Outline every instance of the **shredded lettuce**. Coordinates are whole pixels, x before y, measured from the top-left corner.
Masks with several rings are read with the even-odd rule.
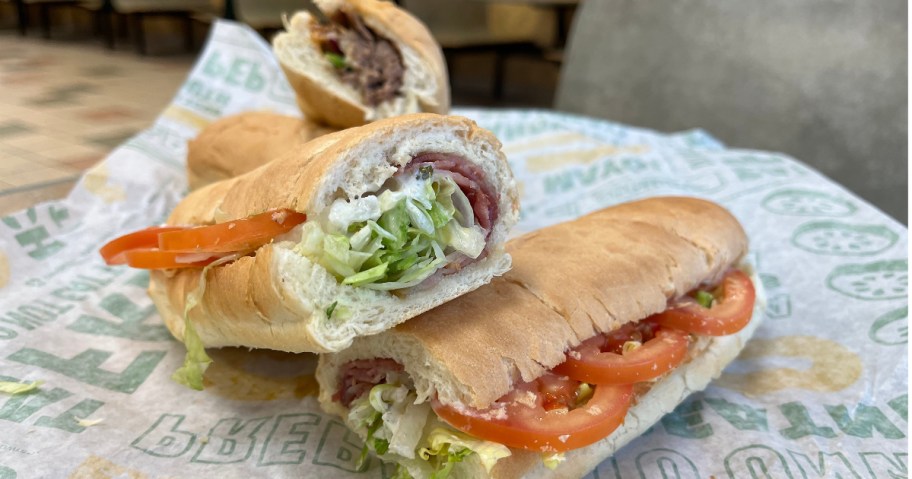
[[[714,296],[710,292],[702,290],[698,290],[695,295],[696,301],[702,306],[706,308],[710,308],[714,301]]]
[[[474,438],[464,433],[447,428],[435,428],[428,436],[429,447],[420,449],[419,456],[423,459],[428,460],[433,456],[446,455],[446,462],[438,472],[446,470],[448,474],[455,462],[460,462],[470,453],[475,453],[487,472],[491,470],[498,460],[512,455],[509,448],[501,444]],[[440,479],[447,475],[435,476]]]
[[[203,390],[203,376],[206,370],[213,361],[206,353],[203,344],[189,319],[189,316],[185,314],[184,329],[184,344],[187,350],[183,366],[173,373],[171,379],[179,383],[196,390]]]
[[[324,53],[325,58],[331,63],[334,68],[339,69],[344,69],[348,68],[347,62],[344,56],[334,53]]]
[[[212,361],[205,351],[204,346],[189,317],[190,310],[198,305],[205,291],[207,280],[207,274],[210,268],[238,259],[236,255],[231,255],[219,259],[207,265],[202,269],[198,286],[194,291],[187,296],[184,311],[184,343],[186,350],[184,365],[172,374],[171,379],[178,383],[196,390],[203,390],[203,376]]]
[[[498,460],[511,455],[509,448],[500,444],[475,438],[454,429],[437,419],[428,403],[416,404],[417,397],[414,391],[406,385],[400,384],[395,376],[387,383],[375,385],[369,392],[354,400],[350,406],[348,420],[366,438],[359,460],[360,465],[365,466],[370,450],[381,456],[389,453],[400,465],[394,477],[406,479],[414,476],[446,479],[460,463],[470,459],[479,463],[489,472]]]
[[[11,395],[22,394],[37,390],[43,383],[43,381],[34,381],[30,383],[0,381],[0,393],[3,393]]]
[[[555,470],[558,466],[566,460],[566,456],[565,453],[551,453],[549,454],[542,454],[542,460],[545,466],[546,467],[551,470]]]
[[[470,202],[452,178],[443,173],[435,175],[430,165],[423,165],[415,177],[394,181],[393,186],[377,195],[371,195],[349,201],[338,199],[330,206],[326,230],[317,222],[307,222],[303,227],[301,240],[293,250],[321,265],[343,284],[378,290],[394,290],[416,286],[454,258],[454,253],[477,259],[486,245],[484,229],[474,223],[474,214]]]

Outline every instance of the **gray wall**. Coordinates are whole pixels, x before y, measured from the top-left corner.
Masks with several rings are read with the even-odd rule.
[[[766,0],[762,1],[688,0],[585,0],[576,15],[556,101],[556,108],[667,131],[701,127],[730,146],[786,152],[822,171],[898,219],[907,222],[907,4],[905,0]]]

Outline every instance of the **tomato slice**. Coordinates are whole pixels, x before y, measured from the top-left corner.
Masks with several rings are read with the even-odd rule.
[[[267,243],[275,237],[288,231],[306,220],[306,214],[287,209],[269,211],[243,219],[234,220],[209,226],[204,226],[163,233],[159,236],[159,248],[168,251],[225,253],[252,250]]]
[[[170,269],[203,267],[226,255],[224,254],[190,253],[167,251],[163,251],[156,248],[141,248],[130,250],[125,252],[126,264],[134,268],[147,269]]]
[[[151,227],[118,237],[105,244],[99,251],[107,265],[113,265],[126,264],[127,258],[125,253],[129,250],[141,248],[154,248],[158,247],[160,233],[175,231],[186,229],[185,227],[167,226],[162,226],[158,227]]]
[[[596,442],[607,436],[621,425],[632,400],[633,385],[613,385],[595,386],[593,395],[582,405],[575,405],[580,382],[548,372],[536,380],[520,385],[485,410],[447,406],[434,399],[430,404],[440,418],[454,427],[475,437],[496,442],[510,447],[543,452],[562,452],[583,447]]]
[[[617,384],[631,384],[656,378],[680,365],[687,355],[689,336],[685,331],[665,328],[645,336],[641,334],[628,334],[628,341],[642,342],[641,346],[623,353],[623,343],[617,348],[617,341],[611,341],[619,335],[599,335],[586,341],[567,355],[566,361],[552,370],[556,373],[565,375],[576,380],[598,385]]]
[[[676,301],[665,311],[652,317],[662,326],[683,330],[695,334],[714,336],[720,336],[732,334],[741,330],[750,322],[756,297],[754,286],[747,274],[737,269],[727,271],[719,286],[713,293],[714,301],[710,308],[702,307],[693,297],[687,296]]]

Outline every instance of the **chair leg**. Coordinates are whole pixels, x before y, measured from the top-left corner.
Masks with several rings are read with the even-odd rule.
[[[190,12],[186,12],[183,17],[185,38],[184,45],[186,51],[189,52],[194,51],[193,19]]]
[[[493,96],[496,101],[500,101],[503,97],[504,80],[506,61],[506,54],[500,51],[495,51],[494,78],[494,87]]]
[[[28,5],[25,4],[23,0],[15,0],[16,10],[17,8],[18,24],[18,32],[20,36],[26,36],[29,21],[28,14]]]
[[[50,39],[50,6],[46,3],[39,3],[39,20],[41,25],[43,37],[46,39]]]
[[[137,53],[142,56],[145,56],[147,52],[145,42],[143,15],[142,13],[133,13],[131,15],[135,37],[134,37],[136,44]]]

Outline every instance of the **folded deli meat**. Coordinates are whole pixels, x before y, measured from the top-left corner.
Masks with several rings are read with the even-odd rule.
[[[349,345],[354,337],[378,333],[484,284],[509,269],[510,257],[503,251],[506,235],[517,219],[518,204],[514,178],[494,136],[465,118],[416,113],[330,134],[288,150],[283,156],[242,176],[208,185],[191,193],[174,210],[165,225],[119,237],[101,249],[107,262],[151,269],[150,295],[174,336],[195,342],[199,347],[244,346],[299,352],[337,351]]]
[[[750,266],[742,261],[748,246],[743,229],[731,214],[714,203],[690,198],[654,198],[613,207],[515,239],[506,246],[514,261],[513,269],[489,284],[376,336],[358,338],[348,350],[320,356],[317,372],[322,407],[339,416],[366,441],[361,459],[372,453],[399,466],[397,477],[580,477],[671,410],[690,393],[703,388],[736,355],[759,322],[758,286]]]
[[[446,67],[441,49],[424,24],[392,2],[379,0],[314,0],[322,15],[315,16],[307,11],[298,12],[286,22],[285,30],[273,39],[273,49],[296,95],[298,103],[305,116],[314,121],[342,128],[360,125],[376,119],[417,112],[447,113],[450,101]]]

